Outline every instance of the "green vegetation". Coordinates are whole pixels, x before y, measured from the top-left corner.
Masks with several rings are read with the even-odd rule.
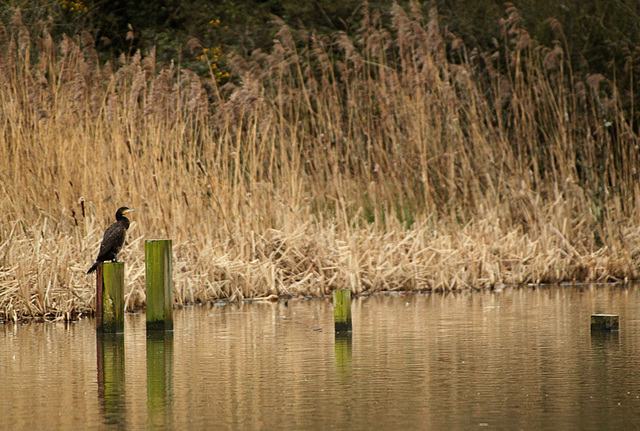
[[[459,3],[457,16],[416,4],[382,6],[361,4],[346,19],[315,23],[322,16],[302,9],[292,23],[275,18],[261,26],[255,23],[269,12],[270,1],[235,17],[183,7],[148,10],[148,23],[165,22],[162,32],[132,28],[132,37],[104,44],[98,36],[109,19],[96,20],[103,3],[74,4],[50,1],[38,8],[12,15],[2,6],[6,31],[0,31],[0,114],[5,134],[0,135],[0,180],[8,190],[0,199],[0,318],[20,319],[35,316],[67,318],[90,310],[94,282],[83,274],[116,207],[124,205],[137,208],[122,257],[127,263],[127,308],[144,305],[143,239],[173,238],[176,303],[277,295],[322,295],[343,287],[358,292],[391,289],[453,289],[570,280],[600,281],[636,278],[640,251],[637,111],[634,106],[638,48],[627,44],[629,54],[622,73],[597,72],[574,52],[558,18],[533,26],[540,38],[529,31],[522,11],[512,6],[500,12],[501,21],[492,21],[497,9],[467,10]],[[187,11],[207,15],[203,26],[235,33],[244,16],[246,41],[193,33]],[[60,31],[75,22],[34,19],[43,9],[84,16],[78,34],[64,37]],[[603,63],[617,72],[615,53],[622,45],[612,44],[599,51]],[[626,37],[634,32],[633,22],[624,21]],[[131,5],[130,16],[146,16]],[[252,36],[264,30],[271,38]]]
[[[440,31],[448,42],[463,43],[468,54],[475,48],[499,54],[509,36],[504,33],[508,7],[514,6],[518,13],[518,31],[523,31],[540,47],[561,47],[572,72],[584,75],[601,74],[617,86],[625,109],[638,124],[640,114],[634,109],[630,89],[637,95],[640,88],[640,52],[637,42],[640,38],[640,4],[633,0],[606,0],[557,2],[552,0],[518,0],[506,4],[502,1],[441,0],[419,3],[403,0],[397,2],[349,0],[320,0],[301,4],[294,0],[211,1],[157,0],[150,1],[116,0],[37,0],[13,0],[0,6],[0,22],[9,22],[17,9],[21,11],[22,21],[30,31],[44,25],[57,43],[63,34],[72,35],[85,32],[92,37],[102,59],[117,58],[123,53],[131,55],[137,50],[145,52],[155,49],[156,60],[168,64],[172,61],[202,73],[209,70],[200,63],[205,52],[218,52],[218,61],[211,62],[224,70],[216,71],[219,81],[227,81],[222,75],[230,72],[223,59],[233,52],[246,57],[256,50],[270,51],[274,40],[283,23],[305,35],[295,40],[301,46],[310,35],[334,37],[338,31],[354,36],[360,30],[365,10],[377,22],[390,29],[395,4],[426,17],[432,9],[437,11]],[[463,61],[454,50],[448,52],[452,60]]]

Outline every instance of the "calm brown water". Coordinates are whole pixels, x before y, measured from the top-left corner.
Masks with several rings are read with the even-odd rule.
[[[144,315],[127,315],[124,336],[97,340],[92,319],[70,324],[0,325],[0,406],[2,429],[285,429],[524,429],[547,430],[636,429],[640,426],[640,288],[601,287],[561,287],[450,294],[383,295],[353,300],[353,334],[351,339],[335,339],[330,300],[290,301],[288,307],[281,303],[193,307],[175,311],[175,330],[172,336],[146,338]],[[589,320],[591,313],[620,313],[621,331],[615,336],[590,335]]]

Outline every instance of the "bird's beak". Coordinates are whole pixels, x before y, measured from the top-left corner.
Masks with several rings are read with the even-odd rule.
[[[134,208],[130,208],[124,211],[125,214],[136,210]]]

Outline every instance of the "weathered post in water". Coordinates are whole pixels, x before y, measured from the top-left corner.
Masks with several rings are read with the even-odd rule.
[[[352,332],[351,305],[351,291],[348,289],[333,290],[334,317],[335,331],[336,333],[345,332]]]
[[[591,317],[591,331],[619,331],[619,315],[601,314],[592,314]]]
[[[147,330],[173,330],[173,294],[172,271],[172,240],[167,240],[146,240],[145,245],[146,292],[146,314]]]
[[[119,333],[124,332],[124,262],[102,262],[97,266],[96,283],[96,331],[103,333]]]

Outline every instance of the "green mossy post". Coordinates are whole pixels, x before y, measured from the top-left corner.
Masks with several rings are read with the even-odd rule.
[[[619,331],[619,315],[599,314],[592,314],[591,317],[591,331]]]
[[[102,333],[120,333],[124,332],[124,262],[104,262],[99,264],[96,273],[96,331]]]
[[[146,318],[148,331],[161,330],[167,331],[173,329],[173,294],[172,271],[172,240],[146,240],[145,245],[146,287]]]
[[[334,317],[335,329],[335,333],[348,332],[352,332],[351,305],[351,291],[348,289],[333,290]]]

